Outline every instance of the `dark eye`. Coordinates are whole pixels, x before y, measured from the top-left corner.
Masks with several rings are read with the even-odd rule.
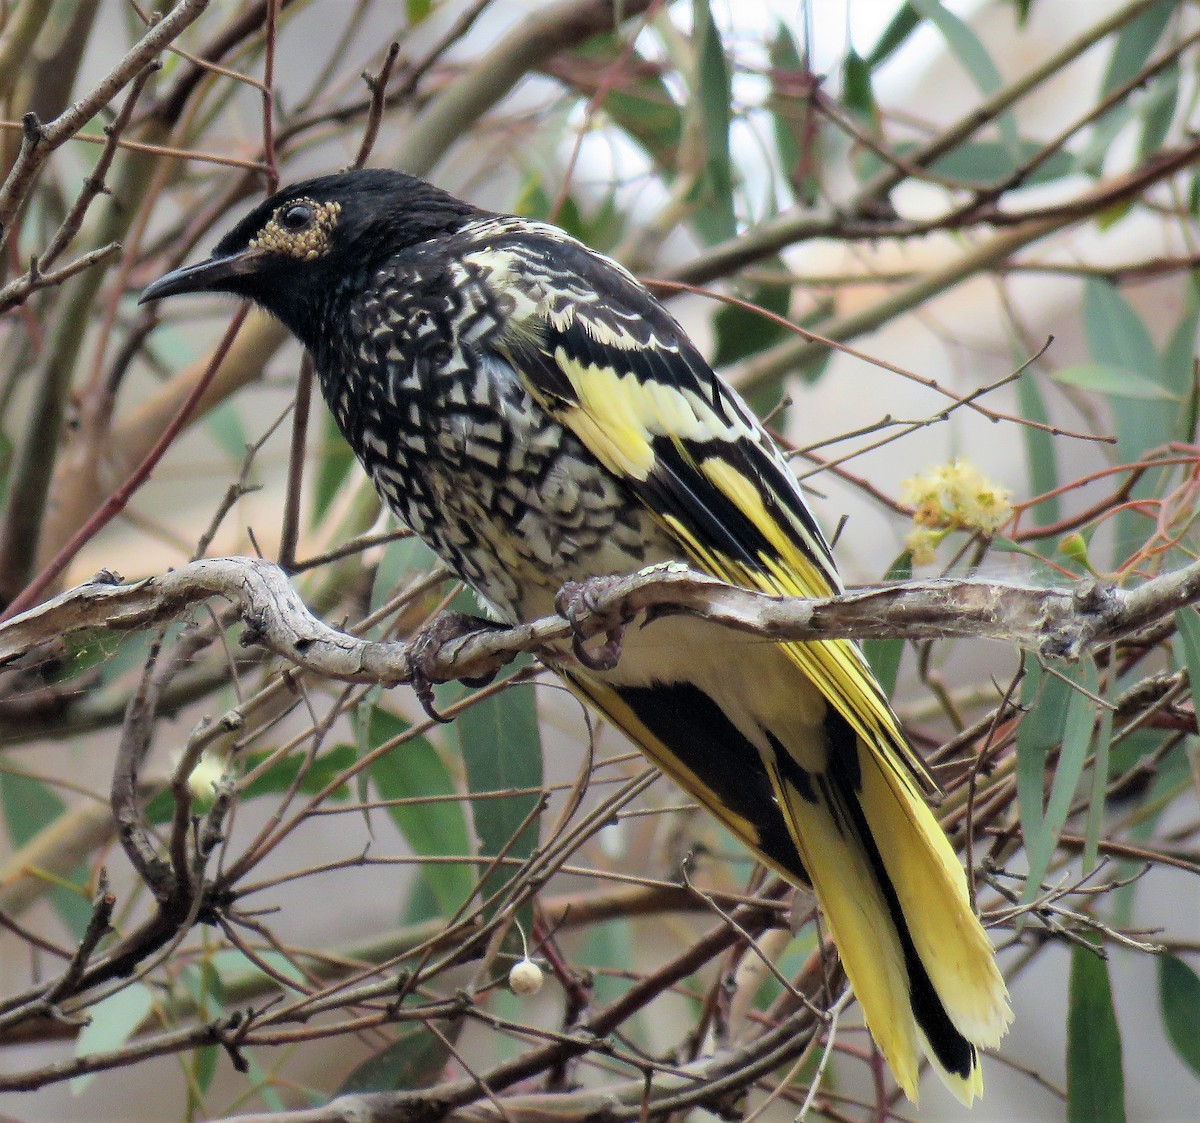
[[[280,224],[286,229],[293,232],[300,232],[309,226],[313,220],[314,216],[311,206],[304,203],[297,203],[287,207],[280,216]]]

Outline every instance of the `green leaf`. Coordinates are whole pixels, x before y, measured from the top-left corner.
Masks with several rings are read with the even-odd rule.
[[[1099,101],[1130,80],[1144,67],[1177,7],[1175,0],[1159,0],[1143,13],[1129,23],[1118,33],[1101,86]]]
[[[1074,159],[1077,170],[1083,174],[1097,176],[1101,174],[1105,158],[1111,149],[1118,134],[1133,119],[1137,106],[1133,100],[1127,99],[1116,105],[1093,124],[1085,144],[1075,152]]]
[[[890,698],[893,694],[904,647],[904,641],[899,639],[867,639],[862,645],[864,653],[886,696]],[[884,581],[889,582],[910,580],[912,576],[912,554],[906,550],[897,557],[884,577]]]
[[[610,120],[642,148],[662,172],[672,174],[677,166],[679,146],[683,135],[683,113],[657,69],[636,53],[628,64],[621,67],[621,71],[634,77],[621,80],[605,94],[602,105]],[[607,63],[614,68],[625,49],[625,44],[614,41]]]
[[[1158,75],[1147,92],[1140,107],[1142,130],[1138,146],[1138,163],[1143,164],[1159,152],[1167,136],[1177,108],[1180,77],[1179,65],[1172,65]]]
[[[942,178],[955,181],[966,187],[988,187],[1005,180],[1022,164],[1042,149],[1040,142],[1027,139],[1017,139],[1015,148],[1006,143],[985,140],[962,143],[931,164],[931,171]],[[1053,155],[1035,168],[1020,184],[1020,188],[1034,187],[1060,179],[1077,171],[1076,160],[1064,151]],[[874,151],[862,151],[854,169],[861,180],[869,179],[885,167],[883,159]],[[902,159],[919,147],[915,142],[901,142],[893,146],[896,156]]]
[[[1041,828],[1042,836],[1034,846],[1029,848],[1030,857],[1025,899],[1030,901],[1036,896],[1065,823],[1078,786],[1091,743],[1096,717],[1096,703],[1082,691],[1086,690],[1094,695],[1098,688],[1098,678],[1094,661],[1089,656],[1069,676],[1081,689],[1071,690],[1066,709],[1059,756]]]
[[[733,179],[729,148],[729,134],[732,100],[731,80],[722,42],[707,0],[693,0],[694,38],[696,45],[696,72],[694,81],[705,141],[706,163],[700,186],[702,204],[694,216],[696,230],[710,244],[731,238],[737,233],[733,199]]]
[[[984,140],[961,144],[936,161],[930,168],[939,176],[969,184],[989,185],[1008,178],[1016,168],[1041,151],[1042,145],[1037,141],[1018,139],[1015,144]],[[1075,161],[1066,152],[1058,152],[1039,164],[1021,183],[1021,187],[1033,187],[1058,180],[1075,173]]]
[[[8,833],[13,849],[17,849],[29,843],[44,830],[50,828],[66,811],[66,804],[52,788],[41,780],[14,773],[0,774],[0,800]],[[92,915],[92,907],[85,889],[89,876],[87,867],[81,864],[72,871],[68,879],[80,887],[77,892],[61,884],[49,885],[46,895],[70,933],[77,938],[82,936]],[[27,876],[37,876],[32,870]]]
[[[1156,958],[1160,1009],[1168,1038],[1179,1057],[1188,1065],[1196,1076],[1200,1078],[1200,977],[1182,960],[1174,955],[1164,954]]]
[[[1175,614],[1175,622],[1179,643],[1181,659],[1176,660],[1186,669],[1193,699],[1200,694],[1200,614],[1194,606],[1178,610]]]
[[[906,3],[900,7],[867,56],[866,61],[869,68],[874,70],[890,57],[909,37],[921,21],[921,16],[913,5]]]
[[[1002,78],[985,47],[966,22],[951,12],[938,0],[909,0],[910,5],[937,27],[952,52],[986,98],[996,93],[1003,87]],[[1020,148],[1015,118],[1011,112],[1006,112],[997,118],[996,123],[1004,144],[1015,159],[1019,159]]]
[[[851,49],[847,53],[842,62],[842,98],[845,108],[856,118],[874,132],[877,125],[877,110],[871,82],[871,70],[869,64]]]
[[[233,400],[226,400],[208,412],[204,418],[204,424],[223,449],[230,457],[240,461],[245,457],[248,443],[245,430],[236,406]]]
[[[423,737],[416,737],[377,759],[371,769],[371,778],[381,798],[386,800],[455,794],[457,789],[453,778],[433,745]],[[473,852],[462,802],[449,800],[429,803],[407,803],[389,807],[388,813],[416,855],[447,856],[467,856]],[[421,877],[434,897],[443,916],[451,916],[475,890],[475,877],[469,863],[457,864],[432,864],[422,867]],[[368,745],[376,746],[408,731],[408,723],[378,706],[371,708],[368,720]]]
[[[397,592],[405,578],[432,570],[439,562],[433,551],[419,539],[413,536],[390,543],[386,546],[377,569],[371,597],[371,611],[375,612],[390,600]],[[434,607],[442,594],[437,591],[430,593],[430,608]]]
[[[2,500],[7,490],[8,480],[15,447],[10,437],[0,430],[0,500]]]
[[[817,124],[814,108],[803,94],[810,76],[789,29],[780,22],[769,45],[771,96],[769,104],[780,167],[800,201],[807,206],[815,205],[819,190],[819,173],[817,169]]]
[[[1185,405],[1174,431],[1175,439],[1187,441],[1195,430],[1197,421],[1196,344],[1197,332],[1200,328],[1200,286],[1191,278],[1187,286],[1184,311],[1162,354],[1161,363],[1164,388]]]
[[[1057,444],[1052,435],[1046,431],[1027,425],[1021,427],[1025,450],[1029,482],[1032,495],[1044,494],[1054,490],[1059,485],[1059,472],[1057,460]],[[1021,416],[1031,421],[1047,425],[1049,417],[1039,383],[1039,375],[1031,365],[1021,372],[1016,388]],[[1047,526],[1061,519],[1061,504],[1056,496],[1037,504],[1031,513],[1035,526]],[[1045,542],[1044,547],[1048,552],[1054,549],[1053,542]]]
[[[398,1030],[394,1041],[358,1065],[344,1081],[336,1094],[386,1092],[427,1087],[443,1069],[451,1054],[445,1036],[437,1036],[421,1023],[409,1023]]]
[[[456,734],[465,764],[472,803],[476,835],[480,842],[481,868],[486,867],[486,859],[505,852],[509,858],[527,858],[537,845],[539,835],[536,817],[513,841],[523,823],[539,805],[542,782],[542,749],[533,690],[526,685],[492,694],[464,710],[450,729]],[[499,864],[479,890],[484,898],[499,891],[517,872],[513,865]],[[530,789],[523,794],[491,795],[513,789]]]
[[[1061,711],[1060,692],[1054,691],[1053,698],[1047,698],[1055,685],[1068,691],[1060,732],[1058,715],[1048,716],[1040,731],[1036,722],[1031,736],[1041,736],[1035,744],[1048,751],[1056,740],[1061,742],[1061,749],[1044,814],[1037,815],[1036,831],[1030,833],[1025,814],[1025,797],[1021,794],[1022,736],[1031,715],[1027,715],[1018,734],[1018,787],[1029,867],[1022,902],[1027,903],[1037,896],[1075,795],[1092,740],[1096,704],[1080,690],[1071,688],[1059,678],[1048,676],[1037,709],[1044,712],[1048,704]],[[1095,662],[1088,658],[1079,668],[1073,668],[1070,678],[1093,695],[1098,688]],[[1038,759],[1039,749],[1027,743],[1023,751],[1032,758],[1030,766]],[[1037,804],[1041,803],[1041,779],[1038,783]],[[1026,793],[1030,791],[1030,776],[1025,776]],[[1044,767],[1045,752],[1040,754]]]
[[[308,767],[298,789],[305,794],[314,794],[324,788],[333,778],[353,765],[358,757],[355,747],[350,745],[338,745],[318,755]],[[269,794],[282,793],[291,787],[308,757],[304,752],[296,752],[275,763],[243,790],[241,797],[243,801]],[[269,756],[271,750],[260,750],[245,756],[245,768],[249,772]],[[332,800],[347,799],[350,793],[345,784],[329,795]]]
[[[1148,450],[1169,443],[1176,433],[1182,411],[1178,402],[1168,397],[1162,365],[1150,334],[1137,314],[1113,285],[1091,277],[1084,287],[1083,312],[1085,334],[1092,357],[1096,362],[1128,369],[1147,381],[1164,389],[1164,399],[1154,400],[1115,395],[1109,398],[1117,444],[1117,456],[1122,463],[1137,461]],[[1116,562],[1122,562],[1144,543],[1148,531],[1145,517],[1126,507],[1116,517],[1113,547]],[[1158,485],[1158,473],[1147,473],[1132,492],[1134,498],[1144,498],[1152,494]]]
[[[1069,1123],[1124,1123],[1125,1116],[1121,1042],[1112,996],[1107,964],[1094,951],[1076,945],[1072,950],[1069,990],[1067,1061],[1068,1096],[1067,1115]]]
[[[1149,332],[1137,314],[1113,285],[1091,277],[1085,284],[1083,311],[1085,332],[1090,352],[1097,363],[1124,368],[1134,372],[1146,381],[1159,386],[1163,383],[1161,364]],[[1178,406],[1171,404],[1141,405],[1134,409],[1114,410],[1118,440],[1118,455],[1125,461],[1136,459],[1144,450],[1168,441]]]
[[[1058,677],[1043,673],[1040,667],[1029,664],[1021,688],[1021,703],[1026,712],[1017,731],[1017,789],[1021,823],[1029,867],[1047,869],[1053,840],[1044,826],[1043,789],[1046,762],[1049,751],[1061,741],[1071,689],[1068,683]],[[1035,896],[1039,887],[1030,877],[1022,899],[1027,902]]]
[[[1173,395],[1161,385],[1130,369],[1100,362],[1073,365],[1059,369],[1050,375],[1056,382],[1104,395],[1153,401],[1175,400]]]
[[[84,1057],[109,1052],[121,1047],[141,1024],[154,1007],[154,998],[150,988],[141,983],[134,983],[113,993],[88,1011],[90,1020],[83,1028],[76,1039],[75,1056]],[[71,1079],[70,1086],[73,1093],[78,1096],[95,1077],[97,1073],[85,1073]]]
[[[790,334],[786,327],[753,309],[733,304],[722,304],[713,316],[714,348],[711,362],[716,369],[749,357],[781,341]],[[786,318],[790,309],[791,285],[762,285],[743,298],[749,303],[768,312]],[[763,263],[766,269],[784,269],[782,259],[776,259]]]

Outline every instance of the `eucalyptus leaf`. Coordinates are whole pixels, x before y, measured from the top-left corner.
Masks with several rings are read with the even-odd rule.
[[[473,852],[462,801],[450,800],[422,803],[419,798],[453,795],[457,792],[454,781],[434,746],[424,737],[416,736],[378,758],[371,767],[371,778],[381,798],[388,800],[414,800],[388,807],[388,813],[416,855],[465,857]],[[443,916],[451,916],[475,890],[475,879],[470,864],[430,864],[422,867],[421,877],[437,902]],[[368,719],[368,743],[374,747],[409,731],[406,721],[379,706],[373,706]]]
[[[153,993],[144,983],[135,982],[118,990],[88,1010],[89,1020],[76,1037],[75,1056],[81,1058],[111,1052],[121,1047],[145,1020],[155,1005]],[[70,1082],[72,1092],[79,1096],[98,1074],[93,1072],[74,1076]]]
[[[514,860],[528,857],[537,845],[539,835],[537,818],[526,826],[522,826],[538,806],[542,781],[542,750],[533,688],[522,686],[493,693],[465,709],[450,728],[457,737],[466,767],[476,833],[480,845],[481,871],[487,868],[487,859],[503,853]],[[485,898],[499,891],[515,874],[516,866],[500,863],[481,887],[480,893]]]
[[[1107,962],[1086,947],[1072,947],[1069,987],[1067,1062],[1068,1095],[1067,1116],[1069,1123],[1124,1123],[1125,1113],[1121,1040],[1112,995]]]
[[[1163,954],[1156,958],[1160,1009],[1167,1036],[1175,1051],[1196,1076],[1200,1078],[1200,978],[1182,959],[1170,954]]]
[[[1109,364],[1096,362],[1072,365],[1053,372],[1051,376],[1056,382],[1093,392],[1116,397],[1139,399],[1147,401],[1168,401],[1175,400],[1173,395],[1160,384],[1130,369]]]

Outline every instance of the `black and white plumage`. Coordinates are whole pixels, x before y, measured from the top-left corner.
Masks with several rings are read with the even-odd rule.
[[[715,375],[668,312],[620,266],[548,225],[485,212],[400,172],[356,171],[295,184],[255,208],[220,242],[209,260],[171,273],[146,289],[143,299],[214,289],[249,297],[280,318],[312,353],[322,390],[343,432],[384,499],[506,622],[546,615],[563,583],[678,558],[730,582],[782,595],[824,596],[841,588],[831,552],[777,448],[737,395]],[[921,1051],[965,1103],[983,1090],[977,1049],[998,1043],[1012,1015],[990,945],[969,904],[962,867],[921,795],[929,780],[856,646],[845,641],[793,644],[750,643],[703,621],[669,616],[627,633],[618,664],[608,672],[580,665],[564,653],[556,669],[751,849],[785,876],[815,889],[870,1028],[904,1090],[914,1099]]]

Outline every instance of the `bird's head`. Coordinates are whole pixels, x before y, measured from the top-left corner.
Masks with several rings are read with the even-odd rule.
[[[304,341],[314,317],[343,291],[346,284],[380,262],[411,246],[452,232],[484,212],[414,177],[384,169],[363,169],[312,179],[287,187],[257,206],[224,236],[206,260],[169,272],[144,289],[139,304],[183,293],[221,292],[251,299],[273,313]]]

